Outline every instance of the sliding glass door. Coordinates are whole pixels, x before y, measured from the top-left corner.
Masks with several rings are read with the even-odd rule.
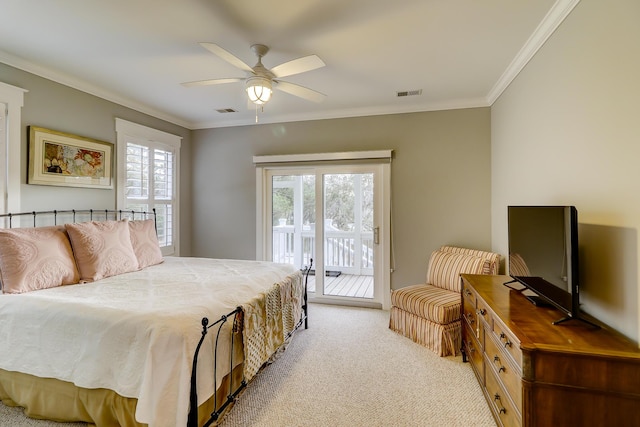
[[[350,166],[312,167],[303,169],[283,168],[268,169],[265,176],[264,194],[266,210],[264,237],[266,253],[264,258],[277,262],[290,263],[301,269],[307,266],[313,261],[312,274],[309,279],[310,299],[359,305],[382,305],[382,268],[385,251],[380,239],[383,214],[381,165],[356,165]]]

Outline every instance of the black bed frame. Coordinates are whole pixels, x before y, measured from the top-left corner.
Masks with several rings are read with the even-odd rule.
[[[85,221],[94,221],[130,219],[131,220],[153,218],[157,233],[157,217],[155,208],[150,212],[127,210],[96,210],[92,209],[78,210],[66,210],[35,211],[29,212],[0,214],[0,228],[3,228],[2,220],[8,222],[4,228],[13,228],[13,218],[33,217],[31,227],[58,225],[58,219],[64,221],[61,225],[65,223],[73,223]],[[187,427],[198,427],[197,382],[197,365],[200,349],[210,329],[215,328],[215,339],[213,369],[214,384],[217,377],[217,370],[218,344],[222,328],[228,320],[233,319],[233,326],[231,330],[231,349],[233,349],[235,332],[238,331],[239,315],[242,311],[242,307],[238,307],[211,324],[206,316],[201,319],[201,337],[194,353],[192,367],[190,389],[190,404]],[[203,426],[207,427],[218,420],[228,406],[234,402],[237,397],[247,385],[247,381],[243,378],[240,384],[228,394],[221,406],[216,408],[217,402],[217,388],[214,387],[214,410]],[[308,277],[312,269],[313,259],[303,271],[304,279],[304,288],[302,306],[302,317],[285,339],[286,341],[304,322],[304,328],[308,329],[308,298],[307,293]],[[230,355],[229,388],[233,387],[232,375],[233,367],[233,350]],[[46,216],[53,219],[53,223],[38,223],[37,216]],[[25,224],[20,224],[19,228],[24,228]]]

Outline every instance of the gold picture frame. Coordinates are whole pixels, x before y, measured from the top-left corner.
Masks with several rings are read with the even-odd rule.
[[[28,184],[76,187],[84,187],[102,189],[113,189],[112,159],[113,155],[113,144],[106,142],[35,126],[29,126],[29,145]]]

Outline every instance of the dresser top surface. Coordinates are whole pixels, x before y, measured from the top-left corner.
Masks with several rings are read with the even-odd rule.
[[[512,279],[508,276],[472,275],[463,274],[462,277],[466,283],[471,285],[478,295],[491,309],[505,326],[518,336],[522,350],[553,350],[567,352],[598,354],[636,359],[640,360],[640,348],[631,340],[619,333],[606,327],[596,328],[575,318],[554,326],[553,322],[563,318],[564,314],[555,308],[535,306],[520,292],[504,285]]]

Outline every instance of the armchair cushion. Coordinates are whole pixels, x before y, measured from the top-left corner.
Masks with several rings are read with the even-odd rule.
[[[451,252],[469,255],[477,256],[486,260],[483,266],[483,270],[481,274],[494,275],[499,274],[500,260],[500,254],[497,253],[479,250],[445,245],[438,250],[445,252]]]
[[[430,257],[429,266],[427,274],[426,283],[439,288],[447,289],[451,291],[460,292],[461,287],[460,282],[460,274],[482,274],[485,262],[485,259],[476,256],[450,252],[434,251]]]
[[[392,292],[391,299],[392,306],[396,307],[420,317],[439,324],[447,324],[460,319],[461,313],[461,299],[460,294],[449,290],[426,284],[418,284],[420,285],[407,286]]]

